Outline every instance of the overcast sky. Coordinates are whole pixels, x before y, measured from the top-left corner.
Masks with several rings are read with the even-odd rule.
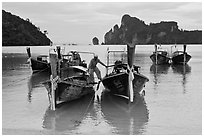
[[[108,31],[116,24],[120,25],[121,18],[125,14],[136,17],[148,24],[151,22],[154,23],[158,23],[161,21],[174,21],[178,22],[179,28],[186,30],[202,30],[202,6],[201,2],[165,2],[161,3],[155,2],[111,2],[113,3],[107,2],[83,2],[85,3],[79,2],[75,3],[71,2],[20,2],[2,2],[2,9],[15,15],[19,16],[24,19],[29,18],[33,24],[34,24],[42,30],[48,30],[48,37],[55,43],[72,43],[87,44],[92,43],[92,38],[96,36],[99,39],[100,43],[104,41],[104,34]]]

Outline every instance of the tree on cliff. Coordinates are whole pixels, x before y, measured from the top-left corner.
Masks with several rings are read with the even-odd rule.
[[[48,31],[46,30],[43,31],[45,36],[46,35],[48,34]]]
[[[51,41],[48,37],[47,39],[46,32],[45,34],[40,31],[39,27],[37,27],[31,23],[30,19],[27,18],[26,20],[22,19],[21,18],[3,10],[2,11],[2,45],[5,46],[16,46],[16,45],[20,46],[20,45],[24,46],[33,45],[37,46],[44,45],[50,45]]]
[[[94,37],[92,40],[93,45],[98,45],[99,43],[99,41],[97,37]]]

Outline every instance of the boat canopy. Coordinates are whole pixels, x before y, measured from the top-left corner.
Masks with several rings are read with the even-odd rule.
[[[184,53],[183,51],[176,51],[173,53],[173,57],[174,56],[180,55]]]
[[[47,55],[39,55],[38,58],[43,58],[44,56],[44,58],[49,56]]]

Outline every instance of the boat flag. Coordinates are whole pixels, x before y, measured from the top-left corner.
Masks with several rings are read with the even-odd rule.
[[[129,98],[131,103],[132,102],[133,102],[134,91],[133,90],[133,85],[134,75],[132,69],[133,71],[133,66],[131,69],[128,64],[129,75],[128,76],[129,92],[130,96]]]

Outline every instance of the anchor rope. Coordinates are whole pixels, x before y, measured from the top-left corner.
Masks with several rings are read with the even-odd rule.
[[[93,99],[95,95],[94,93],[90,101],[89,102],[89,103],[85,111],[82,116],[82,119],[88,111],[89,108]]]
[[[11,86],[17,83],[27,79],[31,76],[30,75],[28,76],[27,76],[21,79],[15,80],[10,82],[10,84],[3,86],[3,88]],[[38,74],[44,71],[49,68],[50,67],[47,68],[35,73],[36,74]]]

